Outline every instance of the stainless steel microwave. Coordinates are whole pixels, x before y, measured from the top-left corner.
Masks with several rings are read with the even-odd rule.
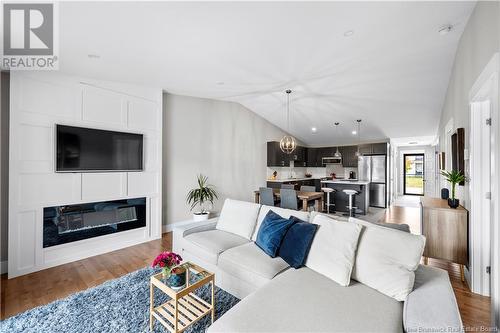
[[[322,160],[322,165],[325,166],[331,164],[340,164],[342,163],[342,159],[341,157],[337,157],[333,156],[334,157],[323,157]]]

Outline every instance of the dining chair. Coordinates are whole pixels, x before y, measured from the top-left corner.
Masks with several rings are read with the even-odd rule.
[[[274,206],[274,196],[272,188],[262,187],[260,187],[259,190],[260,204],[270,206]]]
[[[295,185],[293,184],[282,184],[281,187],[281,189],[295,189]]]
[[[305,192],[316,192],[316,188],[315,186],[311,186],[303,185],[300,187],[300,191]],[[313,211],[314,209],[315,211],[315,201],[309,201],[307,204],[308,211],[311,207]],[[304,205],[302,204],[304,203],[300,202],[300,206]]]
[[[280,207],[283,208],[289,209],[298,210],[297,195],[296,191],[292,189],[283,189],[283,187],[280,191],[280,198],[281,202],[280,203]]]

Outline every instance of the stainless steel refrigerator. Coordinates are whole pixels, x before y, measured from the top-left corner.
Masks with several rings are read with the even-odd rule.
[[[368,181],[370,182],[370,206],[377,207],[386,208],[386,159],[386,155],[375,155],[371,156],[363,156],[358,159],[358,175],[359,180]]]

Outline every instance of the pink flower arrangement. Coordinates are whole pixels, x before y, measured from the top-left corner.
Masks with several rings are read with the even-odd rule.
[[[152,264],[152,267],[158,267],[162,268],[162,270],[166,272],[166,271],[170,272],[171,268],[175,266],[180,264],[182,260],[181,256],[173,252],[162,252],[155,258]]]

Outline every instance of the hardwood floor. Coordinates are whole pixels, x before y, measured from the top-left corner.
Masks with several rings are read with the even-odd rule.
[[[67,296],[71,294],[100,284],[108,280],[116,278],[149,265],[159,252],[171,249],[172,241],[172,234],[163,234],[162,240],[153,241],[105,254],[48,269],[9,280],[6,275],[1,275],[1,295],[0,318],[4,319],[37,306],[42,305]],[[429,265],[447,270],[456,296],[464,325],[470,330],[477,331],[490,326],[490,298],[471,293],[467,284],[461,282],[459,269],[457,265],[429,258]],[[416,233],[420,232],[420,209],[413,207],[393,207],[389,208],[384,216],[380,221],[392,223],[408,223],[412,232]]]
[[[47,269],[8,280],[6,274],[1,276],[1,297],[0,316],[1,320],[40,305],[47,304],[53,301],[67,296],[73,293],[96,286],[110,280],[150,265],[158,253],[172,249],[172,233],[163,234],[163,239],[145,243],[120,250]]]

